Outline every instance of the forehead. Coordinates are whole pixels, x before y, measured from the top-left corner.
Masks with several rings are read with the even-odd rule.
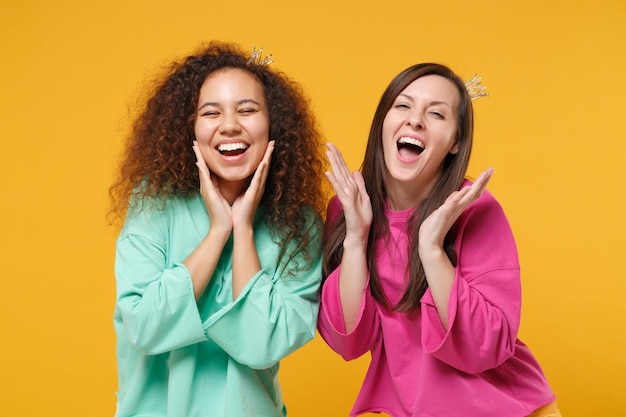
[[[399,95],[410,99],[417,100],[438,101],[446,103],[455,109],[460,101],[460,95],[455,84],[450,80],[438,75],[430,74],[418,78],[410,83]]]
[[[229,96],[248,96],[257,100],[265,98],[263,87],[260,81],[251,72],[238,68],[223,68],[209,74],[203,83],[200,90],[200,96],[212,95]]]

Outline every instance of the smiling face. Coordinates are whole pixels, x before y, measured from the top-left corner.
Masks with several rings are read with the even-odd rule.
[[[417,79],[407,86],[397,97],[385,117],[382,128],[382,141],[385,165],[388,172],[387,191],[393,205],[403,208],[417,205],[428,195],[442,171],[444,160],[449,153],[455,153],[459,150],[456,143],[457,127],[457,115],[460,98],[457,88],[451,81],[438,75],[427,75]]]
[[[214,72],[207,77],[200,89],[194,130],[200,151],[211,173],[217,177],[223,193],[227,193],[235,197],[245,191],[250,178],[262,160],[269,141],[269,113],[262,84],[250,72],[235,68],[226,68]]]

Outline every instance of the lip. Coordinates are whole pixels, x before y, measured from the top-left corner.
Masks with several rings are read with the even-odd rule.
[[[227,140],[223,140],[218,142],[214,147],[217,151],[221,146],[226,145],[239,144],[243,144],[248,149],[251,145],[246,141],[242,139],[229,139]]]
[[[424,142],[421,137],[409,135],[401,135],[396,139],[396,144],[397,144],[403,139],[407,139],[409,140],[404,142],[410,144],[412,143],[410,142],[417,142],[419,143],[418,147],[420,144],[422,148],[426,148]]]
[[[231,162],[237,162],[242,159],[243,159],[247,151],[251,146],[248,142],[240,139],[230,139],[228,140],[220,141],[214,148],[219,155],[219,157],[226,161]],[[232,151],[239,150],[242,149],[245,151],[234,155],[229,155],[222,152],[226,151]]]
[[[405,137],[415,139],[423,143],[424,143],[424,139],[421,137],[417,135],[409,133],[405,133],[407,134],[400,134],[396,135],[396,144],[401,138]]]
[[[399,134],[394,142],[396,143],[395,152],[396,156],[399,161],[404,164],[409,164],[413,163],[419,159],[424,153],[426,148],[426,144],[422,138],[416,135],[412,134]],[[424,151],[412,158],[407,158],[403,157],[398,148],[398,144],[401,138],[409,138],[414,139],[420,142],[424,147]]]

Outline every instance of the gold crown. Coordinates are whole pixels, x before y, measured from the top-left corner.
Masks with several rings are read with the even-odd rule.
[[[275,61],[270,58],[272,58],[272,54],[271,53],[264,58],[263,57],[263,48],[257,51],[256,46],[254,46],[253,51],[247,62],[247,64],[261,65],[268,65]]]
[[[464,83],[471,99],[471,101],[481,97],[490,96],[486,90],[486,86],[481,85],[482,78],[477,74],[475,74],[472,79],[471,79]]]

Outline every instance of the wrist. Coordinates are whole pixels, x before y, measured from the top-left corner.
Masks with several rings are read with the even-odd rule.
[[[356,236],[347,234],[343,242],[343,247],[344,251],[356,249],[361,250],[366,250],[368,242],[367,236]]]
[[[429,260],[437,260],[443,258],[448,258],[442,246],[434,244],[430,245],[422,245],[421,241],[418,249],[420,258],[423,264]]]
[[[252,225],[248,225],[248,224],[243,223],[236,226],[238,227],[233,227],[233,238],[239,240],[244,239],[248,239],[253,240],[254,236],[254,231]]]
[[[226,227],[218,226],[211,226],[205,238],[205,239],[210,241],[213,240],[219,240],[225,242],[227,241],[231,233],[231,229]]]

